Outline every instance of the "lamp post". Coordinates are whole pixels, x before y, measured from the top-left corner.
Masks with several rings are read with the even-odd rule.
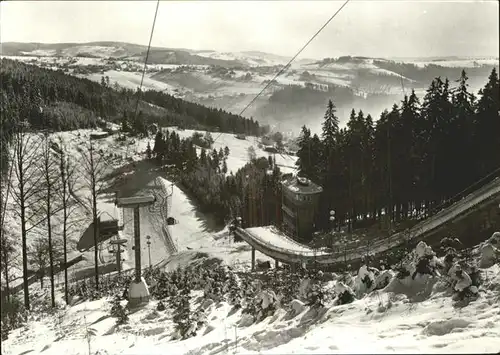
[[[334,244],[333,234],[335,231],[335,212],[334,210],[330,210],[330,217],[329,217],[331,229],[332,234],[331,239],[331,246],[333,250],[333,242]]]
[[[151,236],[148,235],[146,236],[148,249],[149,261],[149,265],[150,269],[152,265],[151,262],[151,254],[150,249],[151,243],[150,238],[151,240]]]

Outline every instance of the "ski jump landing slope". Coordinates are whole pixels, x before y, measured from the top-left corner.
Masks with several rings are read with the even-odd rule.
[[[457,222],[473,212],[487,207],[494,203],[500,203],[500,176],[449,206],[404,232],[397,233],[387,238],[372,241],[370,245],[358,245],[353,248],[336,252],[327,252],[323,250],[310,248],[291,239],[272,226],[248,228],[247,229],[237,228],[236,234],[253,247],[263,253],[279,261],[287,263],[297,263],[329,265],[357,261],[368,253],[375,255],[389,250],[413,239],[421,240],[432,235],[442,226],[451,222]]]

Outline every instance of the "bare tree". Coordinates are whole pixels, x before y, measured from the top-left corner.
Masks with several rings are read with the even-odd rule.
[[[71,163],[66,146],[62,138],[59,138],[59,149],[58,153],[59,161],[60,187],[58,197],[61,203],[62,215],[62,231],[63,253],[64,277],[65,300],[67,304],[69,303],[68,284],[67,255],[67,242],[68,237],[71,233],[71,227],[75,225],[78,221],[71,222],[70,218],[77,209],[78,203],[74,198],[76,190],[76,165]]]
[[[42,158],[41,156],[43,179],[43,193],[45,204],[45,214],[47,230],[48,252],[50,269],[51,297],[52,307],[55,307],[55,294],[54,271],[53,242],[52,231],[52,225],[51,220],[54,213],[57,213],[57,207],[53,208],[53,196],[59,188],[58,184],[59,184],[56,161],[51,153],[50,141],[47,133],[44,135],[42,147]]]
[[[62,244],[59,239],[55,239],[49,243],[48,237],[42,236],[38,236],[33,242],[28,250],[28,254],[30,258],[33,265],[37,267],[39,271],[40,281],[41,286],[43,289],[43,280],[46,275],[47,268],[49,268],[49,275],[50,273],[50,267],[51,259],[60,259],[63,253],[62,250]],[[51,281],[51,289],[52,287],[52,279]]]
[[[43,220],[34,221],[40,214],[41,210],[33,206],[38,206],[40,201],[39,187],[44,175],[40,173],[39,163],[39,149],[41,142],[40,137],[28,131],[28,125],[23,122],[19,126],[13,136],[13,155],[11,160],[13,165],[14,178],[11,181],[11,185],[10,192],[13,199],[14,213],[18,216],[21,226],[22,252],[23,278],[24,300],[26,310],[30,308],[28,278],[28,269],[27,236],[29,231],[39,225]]]
[[[248,158],[251,161],[255,160],[257,156],[256,155],[255,148],[253,146],[249,146],[247,150]]]
[[[82,153],[83,178],[85,181],[85,185],[90,191],[90,195],[88,199],[88,203],[92,212],[93,226],[94,251],[95,263],[95,277],[96,291],[99,287],[98,259],[99,253],[98,246],[99,224],[97,204],[98,197],[104,191],[104,180],[106,168],[104,159],[104,154],[95,151],[95,147],[90,139],[88,146]]]
[[[13,168],[12,162],[1,162],[9,165],[9,170],[6,176],[6,181],[4,181],[4,175],[0,176],[1,181],[0,188],[0,257],[2,274],[5,280],[5,289],[8,299],[10,292],[9,275],[9,271],[11,255],[14,251],[14,249],[12,241],[8,239],[5,226],[5,218],[7,207],[8,198],[10,191]],[[6,140],[2,137],[1,139],[2,149],[8,149],[8,145],[6,144]]]
[[[10,273],[12,256],[15,251],[14,245],[11,239],[9,239],[3,225],[1,228],[2,229],[0,237],[0,265],[2,272],[1,271],[5,284],[5,290],[7,299],[9,299],[10,291]]]

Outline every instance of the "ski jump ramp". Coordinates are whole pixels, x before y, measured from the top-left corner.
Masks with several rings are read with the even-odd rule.
[[[325,266],[335,264],[358,261],[365,255],[370,254],[375,255],[412,241],[424,239],[432,235],[442,226],[451,222],[457,222],[473,212],[488,207],[493,203],[500,204],[500,176],[495,179],[432,216],[420,222],[409,230],[397,233],[389,237],[372,241],[370,245],[365,241],[363,245],[359,244],[347,250],[342,249],[334,252],[311,248],[299,243],[288,237],[273,226],[258,227],[243,229],[237,227],[235,233],[254,248],[274,259],[285,263],[313,265],[317,264]]]

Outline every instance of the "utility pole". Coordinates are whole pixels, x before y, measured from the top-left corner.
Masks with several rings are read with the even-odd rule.
[[[392,230],[392,223],[393,207],[392,184],[392,178],[391,145],[391,137],[390,133],[391,125],[391,121],[389,118],[388,122],[387,137],[387,156],[388,176],[389,198],[389,207],[387,213],[388,213],[389,223],[389,230],[388,234],[390,235]]]
[[[129,298],[129,306],[133,307],[143,303],[147,303],[149,300],[150,294],[146,283],[141,274],[141,258],[140,235],[140,219],[139,208],[152,205],[156,200],[155,196],[150,195],[146,196],[142,196],[122,198],[118,198],[115,202],[118,207],[126,208],[130,208],[134,210],[134,247],[133,247],[135,254],[135,281],[130,283]]]
[[[141,280],[141,261],[140,238],[140,215],[139,206],[135,206],[133,209],[134,215],[134,240],[135,262],[135,270],[136,268],[135,279],[136,283],[139,283]]]
[[[116,245],[117,250],[115,251],[116,255],[116,259],[118,275],[121,275],[121,265],[123,260],[122,259],[122,255],[123,249],[122,251],[122,246],[127,243],[127,239],[117,239],[109,242],[111,243],[109,244]]]

